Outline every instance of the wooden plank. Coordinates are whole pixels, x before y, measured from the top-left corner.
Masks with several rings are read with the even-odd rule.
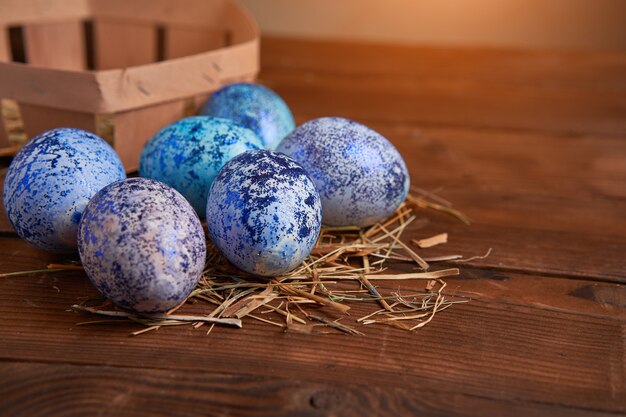
[[[0,115],[0,148],[5,148],[10,146],[10,144],[4,120],[1,114]]]
[[[225,50],[217,50],[191,56],[123,70],[97,72],[97,80],[103,91],[103,100],[98,112],[116,112],[174,100],[185,99],[195,95],[208,93],[216,89],[221,82],[232,77],[244,77],[255,76],[258,70],[259,45],[257,40],[233,46]]]
[[[211,94],[201,94],[203,95],[199,95],[195,96],[193,100],[194,100],[195,112],[198,113],[204,105],[209,98]]]
[[[13,237],[17,238],[17,236],[14,231],[13,227],[10,222],[7,216],[6,211],[3,206],[2,210],[0,210],[0,235],[9,235],[13,234]],[[4,174],[1,179],[4,180]]]
[[[8,62],[11,58],[10,46],[9,42],[8,33],[8,29],[5,25],[0,25],[0,62]]]
[[[434,128],[417,124],[390,124],[360,120],[382,134],[395,144],[408,162],[412,170],[415,185],[430,187],[442,187],[444,191],[471,188],[484,192],[527,193],[555,200],[551,204],[544,201],[535,203],[535,209],[547,208],[545,216],[551,216],[548,221],[571,222],[570,216],[561,216],[560,220],[548,208],[555,209],[559,199],[577,200],[580,205],[587,204],[589,199],[612,201],[626,197],[626,186],[621,179],[626,173],[626,144],[621,136],[575,135],[546,134],[527,132],[514,132],[496,129],[446,128]],[[608,228],[605,219],[588,217],[584,220],[593,223],[596,230]],[[562,204],[559,211],[572,209],[566,204]],[[508,211],[501,211],[500,215],[506,215]],[[622,233],[626,230],[617,225]]]
[[[443,192],[454,201],[456,194],[470,188],[482,202],[471,203],[493,225],[506,223],[513,227],[520,226],[601,235],[623,235],[625,230],[617,221],[618,212],[624,208],[621,200],[626,194],[626,187],[621,179],[625,173],[626,144],[619,138],[555,136],[462,129],[431,129],[414,126],[388,127],[372,125],[392,140],[410,162],[414,184],[432,189],[443,187]],[[588,202],[593,199],[596,216],[588,216]],[[490,194],[500,194],[501,197],[488,198]],[[474,210],[468,205],[463,205],[468,210]],[[524,213],[532,215],[524,219]]]
[[[200,53],[219,48],[224,47],[226,39],[224,31],[212,30],[207,30],[170,26],[165,28],[165,55],[167,59],[172,59]]]
[[[18,99],[22,102],[77,111],[92,112],[99,112],[102,107],[102,93],[100,83],[97,77],[97,73],[89,72],[62,71],[45,68],[32,67],[27,65],[12,63],[0,63],[0,79],[11,81],[0,83],[0,97],[12,99]]]
[[[217,69],[217,63],[224,65],[230,74],[255,73],[257,67],[255,45],[251,44],[244,46],[233,54],[224,54],[218,51],[191,57],[121,70],[112,70],[96,72],[71,72],[32,67],[19,64],[0,64],[0,78],[11,80],[11,83],[0,83],[0,94],[5,98],[18,98],[24,102],[76,111],[103,113],[122,111],[210,92],[220,85],[221,76]],[[237,62],[241,66],[235,69]]]
[[[626,320],[626,287],[618,284],[568,279],[555,276],[550,278],[526,272],[521,273],[476,267],[472,264],[454,265],[462,269],[462,276],[445,279],[448,284],[447,294],[474,300],[492,301],[519,306],[525,306],[552,311],[586,315],[602,318],[611,318]]]
[[[545,131],[586,134],[621,135],[626,134],[626,96],[621,74],[626,71],[626,58],[625,54],[555,53],[454,49],[349,44],[307,41],[289,41],[284,44],[264,38],[264,48],[262,80],[275,88],[298,113],[312,117],[332,114],[359,119],[404,123]]]
[[[433,263],[433,268],[458,267],[463,271],[460,277],[447,278],[449,295],[481,300],[567,313],[626,320],[626,287],[615,283],[592,281],[583,279],[570,279],[566,276],[546,276],[529,272],[519,273],[496,268],[479,266],[480,261],[474,261],[468,264]],[[46,264],[62,261],[58,256],[41,252],[21,241],[12,242],[13,256],[0,262],[0,273],[46,268]],[[398,272],[411,272],[414,265],[406,263],[398,263],[393,266]],[[426,257],[435,257],[442,253],[450,255],[450,251],[437,251],[433,248],[420,253]],[[15,237],[8,233],[0,233],[0,247],[4,246]],[[381,288],[392,289],[396,287],[394,283],[376,283]],[[41,285],[41,281],[25,284],[28,289],[33,285]],[[81,284],[80,288],[91,294],[92,290]],[[48,276],[55,282],[56,274]],[[408,282],[401,286],[412,286]],[[428,234],[421,228],[420,233]],[[74,288],[74,292],[81,291]]]
[[[593,92],[541,90],[522,87],[514,88],[494,86],[489,80],[477,85],[456,85],[451,82],[430,83],[426,80],[378,76],[348,76],[296,74],[290,71],[275,71],[265,70],[260,79],[278,92],[292,107],[308,117],[321,117],[330,114],[356,119],[394,123],[412,123],[421,125],[525,130],[572,134],[626,135],[626,94],[618,92],[597,93]],[[354,104],[367,102],[367,106]]]
[[[141,337],[129,338],[128,333],[141,327],[132,323],[79,326],[74,324],[94,318],[66,310],[81,297],[93,295],[94,291],[82,272],[32,277],[7,277],[0,280],[0,314],[5,318],[0,325],[0,358],[6,361],[28,361],[131,367],[200,372],[216,372],[285,378],[296,377],[310,382],[348,384],[358,381],[371,381],[391,389],[443,391],[501,401],[518,401],[525,403],[557,404],[568,409],[583,409],[617,413],[626,411],[626,388],[623,345],[625,341],[623,318],[610,318],[587,313],[585,303],[571,304],[563,310],[574,309],[576,313],[550,310],[550,293],[535,291],[538,298],[501,302],[497,293],[491,301],[484,294],[467,304],[457,305],[436,317],[431,325],[414,334],[387,327],[365,327],[366,336],[357,339],[341,335],[311,336],[282,332],[268,325],[246,322],[242,330],[215,328],[208,338],[203,330],[188,327],[163,329]],[[23,243],[9,239],[13,247],[12,257],[2,259],[1,270],[11,270],[26,263],[35,268],[55,258],[49,254],[40,259]],[[352,304],[351,316],[343,320],[348,323],[376,307]],[[496,281],[506,287],[495,289],[503,292],[513,279],[523,286],[523,277]],[[557,297],[564,298],[573,291],[568,284]],[[200,312],[201,305],[185,306],[184,311]],[[409,291],[418,285],[402,282],[402,287]],[[470,279],[475,289],[479,278],[475,275]],[[595,283],[580,282],[581,289]],[[459,280],[457,291],[462,290],[463,281]],[[608,288],[616,284],[596,284]],[[484,283],[485,293],[491,285]]]
[[[6,414],[12,416],[45,414],[49,416],[60,416],[70,410],[80,410],[85,415],[116,416],[122,415],[143,416],[171,415],[171,410],[185,410],[185,416],[198,416],[232,414],[243,416],[271,415],[290,416],[328,415],[355,416],[371,415],[372,410],[377,410],[377,415],[402,416],[438,416],[442,415],[489,416],[498,415],[519,416],[600,416],[606,414],[598,410],[564,409],[556,404],[541,404],[516,401],[502,401],[428,389],[413,391],[401,387],[393,388],[359,382],[322,384],[307,381],[297,377],[288,379],[271,376],[259,376],[190,371],[186,372],[149,369],[125,368],[10,362],[2,362],[0,366],[0,373],[5,375],[5,382],[0,388],[0,406]],[[54,395],[50,395],[50,386],[54,386]]]
[[[258,71],[259,45],[258,39],[221,50],[207,52],[188,57],[124,69],[90,72],[72,72],[33,67],[10,63],[0,63],[0,78],[11,81],[0,84],[0,96],[7,98],[19,98],[22,102],[71,110],[98,113],[111,113],[139,108],[168,101],[184,99],[192,96],[211,92],[224,81],[233,78],[253,78]]]
[[[120,157],[127,172],[137,171],[139,165],[139,157],[144,145],[158,130],[171,123],[183,117],[185,113],[185,101],[174,101],[166,103],[126,112],[118,113],[113,116],[114,120],[114,148]]]
[[[425,228],[417,230],[409,230],[408,238],[422,238],[446,230],[450,235],[449,242],[444,246],[432,248],[421,254],[431,256],[458,254],[468,257],[485,254],[490,247],[492,251],[488,258],[474,261],[472,265],[503,271],[526,271],[538,274],[584,278],[591,278],[602,281],[624,282],[626,275],[625,266],[621,260],[624,246],[622,237],[585,234],[584,230],[567,232],[541,229],[533,230],[534,224],[525,224],[524,227],[500,226],[491,225],[478,214],[481,210],[479,206],[473,206],[470,202],[478,204],[481,199],[494,198],[500,201],[508,199],[516,200],[520,195],[480,197],[471,192],[461,194],[455,193],[452,199],[458,203],[462,198],[469,202],[457,206],[461,208],[472,206],[471,214],[478,223],[468,227],[443,215],[439,215],[430,211],[422,211],[417,214],[431,219]],[[4,210],[0,210],[0,233],[9,234],[13,233],[13,229],[6,217]],[[530,216],[521,214],[524,219],[535,219],[538,215]]]
[[[458,251],[465,255],[483,253],[491,246],[494,250],[490,257],[477,263],[482,266],[517,270],[525,269],[540,273],[593,277],[625,282],[626,269],[620,260],[625,249],[624,240],[626,229],[619,218],[626,208],[626,185],[623,181],[626,170],[626,144],[619,138],[585,137],[461,129],[434,129],[408,125],[394,126],[372,123],[373,127],[392,140],[407,160],[413,184],[426,189],[436,191],[474,219],[474,226],[467,227],[453,220],[440,218],[444,223],[425,230],[425,235],[446,231],[450,233],[450,243],[433,251]]]
[[[236,44],[248,42],[259,37],[260,33],[260,29],[254,19],[246,9],[242,7],[235,1],[231,1],[226,4],[224,15],[224,25],[229,37],[229,43]]]
[[[622,283],[626,283],[626,269],[622,261],[624,250],[624,238],[617,236],[606,236],[590,235],[574,232],[558,232],[547,230],[534,230],[530,227],[501,227],[487,225],[483,220],[468,227],[453,221],[446,225],[447,220],[438,216],[437,226],[431,225],[423,230],[424,234],[416,235],[420,238],[443,230],[448,232],[451,238],[445,246],[432,248],[427,252],[433,256],[459,254],[467,257],[484,255],[491,247],[492,251],[486,259],[474,261],[474,265],[497,270],[525,272],[551,276],[565,276],[575,278],[585,278]],[[527,219],[533,218],[528,214]]]
[[[91,1],[91,11],[96,17],[114,20],[129,19],[141,24],[161,24],[184,25],[191,27],[221,29],[224,24],[224,11],[226,6],[233,2],[229,0],[214,0],[210,1],[200,0],[186,0],[185,7],[181,7],[173,0],[137,0],[130,2],[123,0]]]
[[[61,127],[73,127],[83,129],[92,132],[96,132],[95,117],[92,113],[86,113],[70,111],[47,107],[21,103],[20,110],[26,132],[29,137],[33,137],[49,129]]]
[[[88,17],[90,12],[90,1],[86,0],[55,0],[53,3],[46,0],[5,0],[3,3],[3,9],[0,15],[0,20],[1,26],[6,26],[17,25],[41,22],[76,20],[80,20]]]
[[[508,270],[525,270],[540,274],[574,276],[622,282],[626,279],[626,267],[622,261],[626,228],[621,220],[625,207],[626,187],[623,180],[626,163],[626,143],[618,138],[580,137],[465,129],[425,128],[403,125],[397,126],[375,123],[373,127],[392,140],[407,160],[414,185],[437,192],[451,201],[474,220],[474,224],[468,227],[449,217],[430,211],[421,211],[417,214],[432,219],[425,229],[410,231],[417,239],[445,231],[450,233],[449,244],[429,249],[428,253],[440,255],[456,253],[466,256],[483,255],[490,247],[494,250],[487,259],[475,261],[478,266]],[[5,221],[0,230],[11,232],[13,228]],[[139,143],[131,153],[137,154],[142,147]],[[589,201],[593,201],[593,215],[590,215]]]
[[[523,87],[547,91],[558,89],[580,90],[609,92],[626,90],[622,81],[626,55],[618,51],[580,51],[517,49],[452,47],[420,45],[406,45],[382,43],[305,39],[290,39],[263,35],[263,47],[262,66],[265,71],[289,71],[295,74],[307,71],[318,76],[327,75],[360,77],[377,75],[383,78],[390,76],[397,79],[410,78],[420,78],[427,84],[433,81],[482,85],[488,82],[495,86]]]
[[[82,22],[78,21],[63,22],[37,23],[29,24],[24,26],[24,34],[27,62],[31,65],[57,69],[78,70],[85,69],[86,65],[85,44],[85,39]]]
[[[243,82],[253,83],[257,81],[256,78],[256,73],[247,73],[249,74],[244,74],[240,75],[223,77],[222,80],[222,85],[227,85],[227,84]]]
[[[8,37],[8,31],[6,27],[0,25],[0,62],[8,62],[10,59],[10,47]],[[5,124],[2,110],[0,108],[0,148],[10,146],[8,135]],[[0,98],[0,106],[2,106],[2,98]]]
[[[127,20],[95,19],[94,24],[95,56],[95,65],[98,70],[124,68],[156,62],[157,55],[156,25],[142,24]]]

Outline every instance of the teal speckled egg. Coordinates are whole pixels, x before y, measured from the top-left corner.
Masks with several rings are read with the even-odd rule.
[[[203,107],[201,114],[227,118],[233,120],[239,124],[253,130],[263,142],[265,149],[274,150],[282,139],[295,129],[295,124],[293,116],[289,108],[282,98],[270,89],[260,84],[238,83],[226,86],[215,92]]]
[[[262,149],[262,142],[252,131],[237,124],[231,120],[206,116],[196,116],[183,119],[173,123],[160,130],[145,146],[141,154],[139,171],[141,176],[158,180],[176,189],[189,201],[200,217],[204,217],[208,192],[212,183],[222,166],[235,156],[245,151]]]

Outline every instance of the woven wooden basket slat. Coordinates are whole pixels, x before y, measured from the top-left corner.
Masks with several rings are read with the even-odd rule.
[[[145,142],[161,127],[185,116],[193,114],[210,93],[226,83],[254,80],[259,70],[259,33],[256,23],[235,0],[55,0],[0,0],[0,86],[0,98],[17,101],[24,129],[29,138],[50,128],[66,126],[77,127],[96,132],[114,146],[128,171],[137,170],[139,154]],[[0,117],[0,148],[12,146],[8,138],[7,121]],[[15,62],[21,53],[26,63]]]

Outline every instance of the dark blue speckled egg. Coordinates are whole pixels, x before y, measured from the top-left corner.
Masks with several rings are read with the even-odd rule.
[[[205,265],[206,249],[205,235],[198,216],[182,195],[172,188],[158,181],[142,178],[132,178],[111,184],[96,194],[87,207],[79,224],[78,245],[81,261],[89,278],[95,287],[118,306],[142,313],[164,312],[183,302],[196,286]]]
[[[206,116],[196,116],[183,119],[173,123],[160,130],[145,146],[140,156],[140,175],[166,183],[181,193],[191,204],[199,216],[204,217],[208,192],[215,177],[224,164],[237,155],[245,151],[263,148],[262,142],[252,131],[226,119]]]
[[[262,276],[273,276],[282,274],[298,266],[309,254],[316,242],[321,229],[321,203],[314,184],[303,168],[289,157],[272,151],[262,150],[244,153],[234,158],[223,167],[212,185],[207,204],[207,225],[211,239],[230,262],[242,270]]]
[[[56,253],[70,253],[76,251],[77,227],[83,211],[94,194],[107,185],[126,177],[121,161],[113,149],[103,140],[90,132],[71,128],[59,128],[45,132],[34,138],[23,147],[14,158],[6,174],[3,192],[3,203],[9,219],[19,236],[38,248]]]
[[[410,183],[409,173],[402,157],[393,145],[383,136],[362,124],[342,118],[330,117],[312,120],[298,127],[295,131],[282,141],[277,150],[291,157],[305,168],[315,183],[321,197],[324,224],[335,226],[345,226],[349,225],[366,226],[381,220],[393,213],[406,197]]]
[[[263,142],[265,148],[273,150],[284,137],[294,130],[295,124],[293,116],[289,108],[282,98],[270,89],[260,84],[239,83],[226,86],[215,92],[205,104],[200,114],[211,115],[231,119],[255,132]]]

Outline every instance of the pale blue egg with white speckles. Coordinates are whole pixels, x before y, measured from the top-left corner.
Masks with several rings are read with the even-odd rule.
[[[180,193],[163,183],[145,178],[131,178],[108,185],[93,197],[85,210],[79,226],[78,241],[79,252],[83,267],[94,286],[105,296],[119,306],[141,313],[164,312],[176,306],[185,300],[195,287],[205,266],[206,250],[206,240],[200,220],[191,206]]]
[[[207,224],[210,237],[227,259],[242,270],[262,276],[275,276],[296,268],[309,254],[316,242],[321,229],[321,203],[314,184],[303,168],[289,157],[269,150],[245,152],[234,158],[223,167],[212,185],[207,204]]]
[[[262,142],[252,131],[226,119],[207,116],[196,116],[183,119],[173,123],[160,130],[145,146],[140,156],[140,175],[166,183],[181,193],[191,204],[199,216],[205,215],[207,197],[211,184],[223,165],[236,155],[249,150],[263,149]]]
[[[277,150],[289,156],[301,164],[307,171],[315,183],[320,194],[322,204],[324,224],[335,226],[345,226],[349,225],[366,226],[377,222],[392,214],[405,199],[410,185],[410,177],[404,160],[395,147],[384,137],[368,127],[347,119],[335,117],[327,117],[312,120],[298,127],[295,131],[282,141]]]
[[[255,132],[263,142],[265,148],[273,150],[283,138],[295,129],[295,124],[293,116],[288,106],[280,96],[270,89],[260,84],[246,83],[237,83],[228,85],[213,93],[201,110],[201,114],[210,115],[231,119]]]
[[[89,200],[103,187],[126,177],[121,161],[111,146],[94,134],[83,130],[71,128],[59,128],[47,131],[34,138],[21,149],[11,162],[4,181],[3,202],[8,218],[19,236],[39,249],[60,253],[76,252],[78,223]]]

